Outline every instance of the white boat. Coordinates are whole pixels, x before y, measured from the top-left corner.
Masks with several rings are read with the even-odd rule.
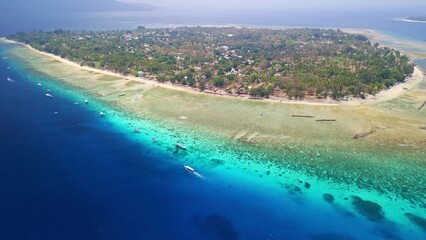
[[[195,169],[189,166],[185,165],[184,164],[185,169],[190,172],[195,172]]]
[[[8,77],[7,76],[7,81],[12,82],[14,82],[14,80]]]
[[[52,95],[48,93],[44,95],[46,95],[46,97],[53,98],[53,95]]]
[[[37,84],[38,86],[42,86],[42,84],[40,83]]]
[[[89,103],[88,100],[84,100],[84,103],[88,104]]]
[[[177,143],[174,145],[178,148],[185,150],[187,150],[186,146],[183,145],[179,143]]]
[[[5,68],[8,69],[10,69],[10,67]]]
[[[105,113],[101,111],[101,112],[98,113],[102,116],[106,115],[105,114]]]

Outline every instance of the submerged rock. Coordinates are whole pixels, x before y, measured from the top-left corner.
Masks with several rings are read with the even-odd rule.
[[[424,218],[411,213],[405,213],[405,216],[414,224],[418,226],[424,231],[426,231],[426,219]]]
[[[352,203],[358,213],[362,215],[368,219],[368,220],[376,222],[380,221],[384,219],[384,213],[381,206],[377,203],[366,200],[364,200],[357,196],[352,196],[353,201]]]
[[[323,199],[327,202],[331,204],[334,202],[334,198],[332,194],[325,193],[324,195],[323,193]]]
[[[311,184],[307,182],[306,181],[304,185],[305,187],[305,188],[309,189],[311,186]]]
[[[376,132],[375,131],[373,128],[372,130],[371,130],[367,132],[362,132],[357,134],[353,136],[353,139],[358,139],[366,137]]]

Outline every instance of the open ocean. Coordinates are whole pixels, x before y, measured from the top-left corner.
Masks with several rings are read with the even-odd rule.
[[[278,191],[276,185],[264,184],[256,178],[238,171],[232,172],[220,166],[209,169],[204,165],[197,164],[195,151],[205,151],[201,149],[183,151],[174,149],[175,138],[169,137],[166,130],[149,122],[138,120],[107,106],[81,91],[67,87],[33,70],[8,53],[13,45],[0,43],[0,239],[32,239],[36,240],[71,239],[121,239],[125,240],[154,239],[323,239],[425,239],[425,233],[406,219],[396,223],[392,221],[371,221],[348,205],[332,203],[330,196],[323,199],[314,198],[309,192],[328,191],[315,184],[315,180],[305,178],[313,187],[292,187],[293,191]],[[329,17],[324,16],[323,22],[311,24],[304,17],[289,23],[285,21],[253,22],[229,18],[224,22],[212,22],[218,24],[227,23],[319,27],[368,27],[419,40],[426,41],[426,25],[421,23],[408,23],[396,21],[390,16],[371,24],[364,18],[359,24],[341,22],[333,26]],[[177,24],[191,24],[191,19],[165,22],[145,21],[122,15],[96,26],[92,21],[80,26],[77,19],[63,23],[45,23],[24,28],[49,29],[60,27],[74,29],[132,28],[138,25]],[[201,177],[184,170],[183,164],[189,164],[199,170]],[[1,30],[3,35],[22,28],[16,26]],[[185,154],[192,154],[194,161],[188,163]],[[141,134],[133,133],[135,124],[142,130]],[[152,143],[151,137],[158,137],[159,143]],[[51,93],[55,98],[46,98],[45,93]],[[100,110],[107,113],[104,117],[99,115]],[[89,104],[84,104],[83,99],[90,99]],[[202,24],[213,23],[206,19]],[[383,209],[391,217],[393,213]],[[359,196],[368,197],[360,192]]]

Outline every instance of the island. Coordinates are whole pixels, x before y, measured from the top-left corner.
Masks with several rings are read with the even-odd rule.
[[[346,33],[340,30],[322,29],[266,29],[223,27],[198,27],[152,28],[139,27],[132,31],[71,31],[57,30],[48,32],[36,31],[29,33],[20,32],[7,38],[32,46],[38,50],[56,55],[81,65],[128,75],[155,80],[161,83],[169,82],[175,85],[184,86],[210,93],[237,96],[248,95],[253,98],[266,98],[272,96],[282,99],[328,99],[341,100],[350,97],[363,99],[368,95],[374,95],[383,89],[387,89],[404,80],[414,72],[414,66],[407,57],[396,50],[371,42],[364,35]]]
[[[426,16],[416,16],[414,17],[410,17],[404,18],[401,20],[408,22],[415,22],[426,23]]]
[[[161,154],[159,159],[149,162],[156,165],[164,159],[191,176],[198,172],[208,180],[223,181],[233,192],[239,180],[252,190],[263,184],[272,190],[260,192],[284,193],[289,196],[289,201],[278,200],[279,207],[294,202],[299,210],[301,201],[328,208],[345,219],[364,220],[381,226],[390,222],[413,233],[423,231],[426,201],[424,197],[426,148],[426,78],[422,69],[426,65],[418,58],[426,53],[426,43],[397,37],[370,30],[360,29],[328,30],[322,29],[270,29],[190,27],[150,29],[140,27],[134,31],[117,31],[81,32],[58,30],[51,32],[17,33],[0,42],[6,62],[10,62],[11,68],[4,71],[17,71],[15,82],[3,81],[12,93],[18,92],[18,85],[26,83],[35,94],[20,91],[23,95],[47,105],[67,99],[65,106],[78,114],[85,110],[94,121],[89,128],[79,124],[79,117],[70,122],[61,120],[66,113],[65,109],[53,115],[49,112],[47,116],[66,126],[75,125],[83,135],[102,124],[132,140],[126,146],[139,150],[139,145]],[[263,97],[253,89],[269,90]],[[363,92],[355,94],[349,90],[364,87]],[[321,85],[327,95],[315,94]],[[396,82],[387,90],[386,81]],[[16,108],[12,101],[5,101],[12,109]],[[46,98],[46,93],[52,94],[56,98]]]

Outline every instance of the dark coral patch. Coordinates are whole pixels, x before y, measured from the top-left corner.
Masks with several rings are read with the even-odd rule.
[[[384,213],[381,206],[377,203],[366,200],[364,200],[357,196],[352,196],[353,201],[352,203],[358,213],[362,215],[368,219],[368,220],[376,222],[380,221],[384,219]]]
[[[224,164],[224,161],[220,159],[212,159],[211,158],[210,163],[212,167],[220,166]]]
[[[334,202],[334,198],[333,195],[326,193],[324,194],[323,195],[323,199],[327,202],[331,204]]]
[[[309,189],[311,186],[311,184],[307,182],[304,183],[305,188]]]
[[[411,213],[405,213],[405,216],[414,224],[418,226],[425,231],[426,231],[426,219],[424,218]]]

